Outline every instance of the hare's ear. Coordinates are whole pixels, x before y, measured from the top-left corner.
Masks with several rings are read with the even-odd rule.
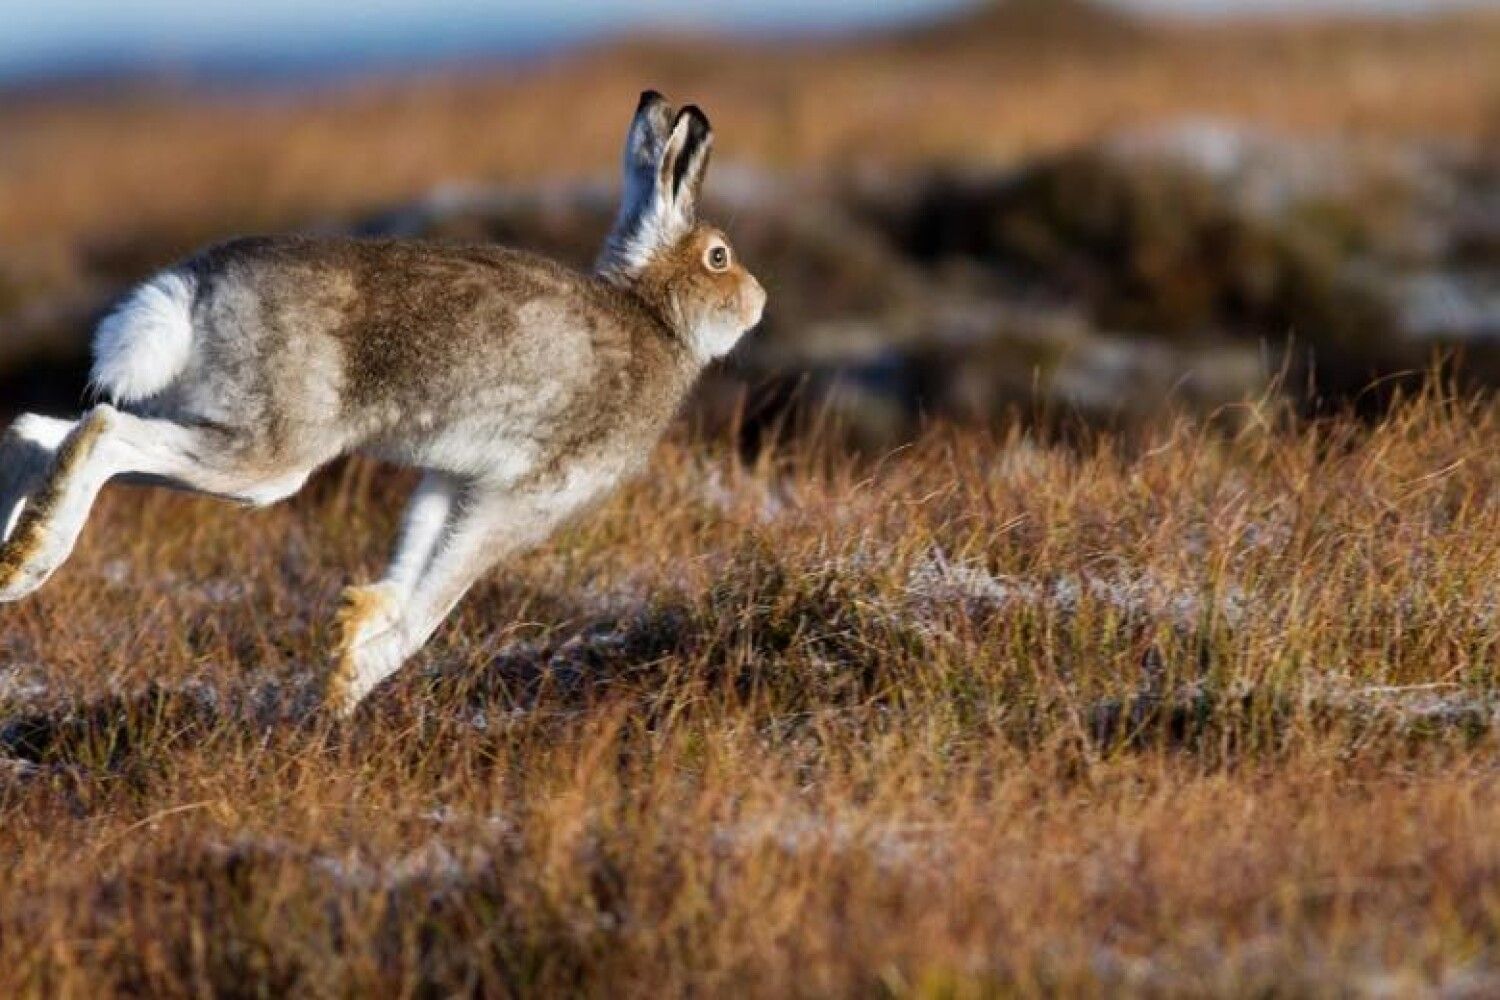
[[[656,90],[646,90],[641,95],[625,140],[622,160],[623,180],[622,199],[616,219],[596,265],[598,271],[607,274],[633,269],[654,244],[654,234],[645,231],[655,227],[655,220],[660,214],[661,193],[657,187],[658,167],[671,130],[674,117],[673,109],[664,97]]]
[[[643,94],[627,137],[624,157],[625,191],[620,211],[597,264],[597,271],[607,277],[627,279],[639,274],[655,255],[682,237],[695,223],[698,198],[712,146],[712,131],[707,117],[693,105],[674,115],[666,100],[652,90]]]
[[[659,194],[664,194],[668,227],[679,233],[695,224],[697,205],[713,144],[713,133],[709,121],[700,109],[691,105],[678,113],[658,164],[656,183]]]
[[[626,138],[623,157],[624,188],[621,209],[622,216],[627,215],[638,219],[656,193],[655,182],[656,172],[673,123],[673,110],[665,98],[656,90],[646,90],[641,95]]]

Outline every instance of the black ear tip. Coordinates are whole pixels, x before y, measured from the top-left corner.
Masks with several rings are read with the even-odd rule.
[[[664,95],[654,89],[647,89],[642,92],[640,96],[637,108],[637,113],[651,105],[665,101]]]
[[[678,115],[679,120],[686,118],[689,124],[689,134],[692,139],[698,140],[711,131],[711,123],[702,110],[695,105],[689,105],[682,108]]]

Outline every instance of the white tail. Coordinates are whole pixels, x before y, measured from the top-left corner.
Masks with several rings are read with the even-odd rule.
[[[148,398],[164,390],[186,367],[191,354],[193,335],[191,312],[195,291],[193,278],[170,270],[138,288],[100,323],[94,341],[94,360],[90,380],[92,388],[116,403],[130,403]]]

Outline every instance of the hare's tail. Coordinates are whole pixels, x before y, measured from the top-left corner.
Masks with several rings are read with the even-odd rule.
[[[92,390],[116,403],[130,403],[149,398],[167,388],[188,365],[193,347],[192,309],[196,290],[192,276],[176,271],[166,271],[137,288],[99,324],[93,343],[94,362],[89,380]]]

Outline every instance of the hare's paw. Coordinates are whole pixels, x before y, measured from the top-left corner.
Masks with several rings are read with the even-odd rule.
[[[23,517],[11,537],[0,549],[0,603],[14,602],[28,596],[46,582],[58,561],[49,556],[49,535],[39,521]]]
[[[325,699],[327,706],[340,715],[350,715],[364,697],[391,670],[380,670],[399,647],[400,604],[397,590],[388,583],[345,588],[335,623],[337,638]]]

